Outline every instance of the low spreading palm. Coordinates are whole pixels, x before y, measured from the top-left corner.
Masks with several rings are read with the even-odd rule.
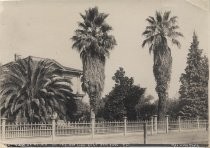
[[[1,93],[0,108],[2,116],[8,117],[9,118],[13,117],[15,119],[18,115],[21,119],[25,119],[28,122],[47,122],[49,114],[51,116],[53,112],[57,112],[60,118],[64,118],[65,112],[65,99],[72,99],[73,97],[72,91],[70,87],[71,85],[71,81],[60,74],[59,69],[55,68],[54,63],[48,60],[44,60],[36,62],[29,58],[30,59],[22,59],[7,66],[3,68],[3,73],[1,76]]]
[[[177,24],[177,17],[175,16],[170,17],[170,11],[167,11],[162,14],[160,12],[156,12],[156,14],[155,18],[150,16],[146,19],[149,24],[146,28],[146,29],[143,33],[143,35],[146,39],[143,41],[142,46],[143,48],[147,43],[149,46],[149,53],[153,52],[154,58],[153,72],[154,74],[157,85],[156,86],[156,90],[158,94],[159,99],[158,108],[158,118],[160,119],[164,118],[165,114],[165,108],[166,104],[165,103],[166,99],[168,96],[168,90],[171,74],[172,58],[171,54],[171,50],[168,45],[168,41],[171,41],[171,43],[177,45],[180,49],[180,42],[176,39],[181,36],[183,36],[180,32],[176,32],[179,27]]]

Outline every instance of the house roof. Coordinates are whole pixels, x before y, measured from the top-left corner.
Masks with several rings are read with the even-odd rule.
[[[29,56],[25,58],[22,58],[26,60],[30,58],[34,61],[38,61],[36,62],[43,60],[48,60],[53,62],[60,68],[64,71],[72,75],[78,76],[82,75],[83,71],[78,69],[67,67],[62,65],[58,62],[53,59],[45,58],[37,57],[33,56]],[[1,66],[6,66],[11,64],[15,62],[16,61],[11,61],[13,62],[10,62],[6,64],[5,64]]]

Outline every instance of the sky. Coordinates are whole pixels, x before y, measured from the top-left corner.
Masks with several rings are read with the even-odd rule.
[[[81,60],[77,51],[72,49],[72,42],[71,38],[74,34],[74,30],[78,28],[77,23],[83,20],[78,13],[84,13],[89,8],[97,6],[101,12],[110,14],[106,20],[109,25],[113,27],[111,34],[115,36],[118,45],[112,50],[110,56],[107,60],[105,70],[106,77],[105,82],[105,87],[103,95],[108,94],[114,85],[112,77],[118,68],[123,66],[127,76],[134,78],[134,83],[142,87],[146,88],[146,95],[152,94],[157,100],[157,95],[155,91],[155,80],[153,74],[153,55],[149,53],[148,46],[140,47],[144,38],[142,34],[148,24],[145,20],[148,16],[154,16],[155,11],[166,11],[170,10],[172,15],[178,16],[178,24],[184,37],[179,39],[182,46],[180,49],[170,44],[169,45],[172,51],[172,56],[173,60],[172,67],[172,73],[169,91],[169,97],[177,96],[180,84],[179,81],[180,76],[186,66],[186,59],[194,30],[197,34],[200,42],[199,46],[207,56],[208,46],[208,0],[201,0],[199,1],[193,0],[117,0],[113,1],[109,0],[104,1],[100,0],[52,0],[38,1],[27,0],[23,1],[6,1],[0,2],[0,63],[3,64],[14,60],[15,52],[25,58],[30,55],[38,57],[54,59],[63,65],[74,68],[82,69],[82,65]]]

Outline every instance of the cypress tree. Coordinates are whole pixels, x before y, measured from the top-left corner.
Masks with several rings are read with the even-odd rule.
[[[183,118],[195,118],[199,116],[200,118],[207,119],[208,117],[208,77],[209,79],[208,72],[208,59],[207,57],[202,55],[202,49],[199,49],[198,45],[199,45],[198,37],[197,36],[195,32],[194,32],[193,36],[193,40],[190,47],[187,59],[187,65],[185,69],[185,72],[181,75],[180,79],[181,85],[179,90],[180,96],[180,108],[179,115],[183,116]]]

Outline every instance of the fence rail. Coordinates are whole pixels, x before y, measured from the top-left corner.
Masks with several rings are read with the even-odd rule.
[[[55,132],[56,132],[55,134],[59,136],[74,135],[81,135],[90,134],[91,132],[91,123],[86,122],[82,123],[78,122],[80,123],[74,122],[75,123],[68,122],[66,123],[60,124],[56,124],[56,128]]]
[[[34,123],[36,124],[30,124],[19,123],[15,124],[9,124],[5,125],[5,138],[11,138],[28,137],[36,137],[47,136],[51,136],[52,134],[52,125],[50,124],[41,124],[43,123],[38,124]]]
[[[124,122],[118,122],[116,121],[112,122],[108,121],[110,122],[96,122],[95,125],[95,133],[97,134],[101,134],[116,133],[123,133],[124,131]]]
[[[28,124],[22,123],[10,124],[6,124],[6,119],[3,119],[0,125],[0,133],[1,139],[10,138],[33,137],[47,137],[64,136],[83,135],[100,134],[123,133],[126,135],[127,133],[140,132],[144,132],[144,123],[146,123],[147,132],[148,130],[150,134],[156,133],[160,133],[165,132],[167,133],[171,131],[180,131],[196,129],[200,129],[207,130],[208,128],[208,120],[171,120],[157,121],[156,117],[148,121],[127,121],[126,117],[123,121],[114,121],[94,122],[94,126],[92,126],[93,122],[76,122],[56,123],[55,120],[52,120],[52,123],[47,124],[45,123],[40,123]]]

